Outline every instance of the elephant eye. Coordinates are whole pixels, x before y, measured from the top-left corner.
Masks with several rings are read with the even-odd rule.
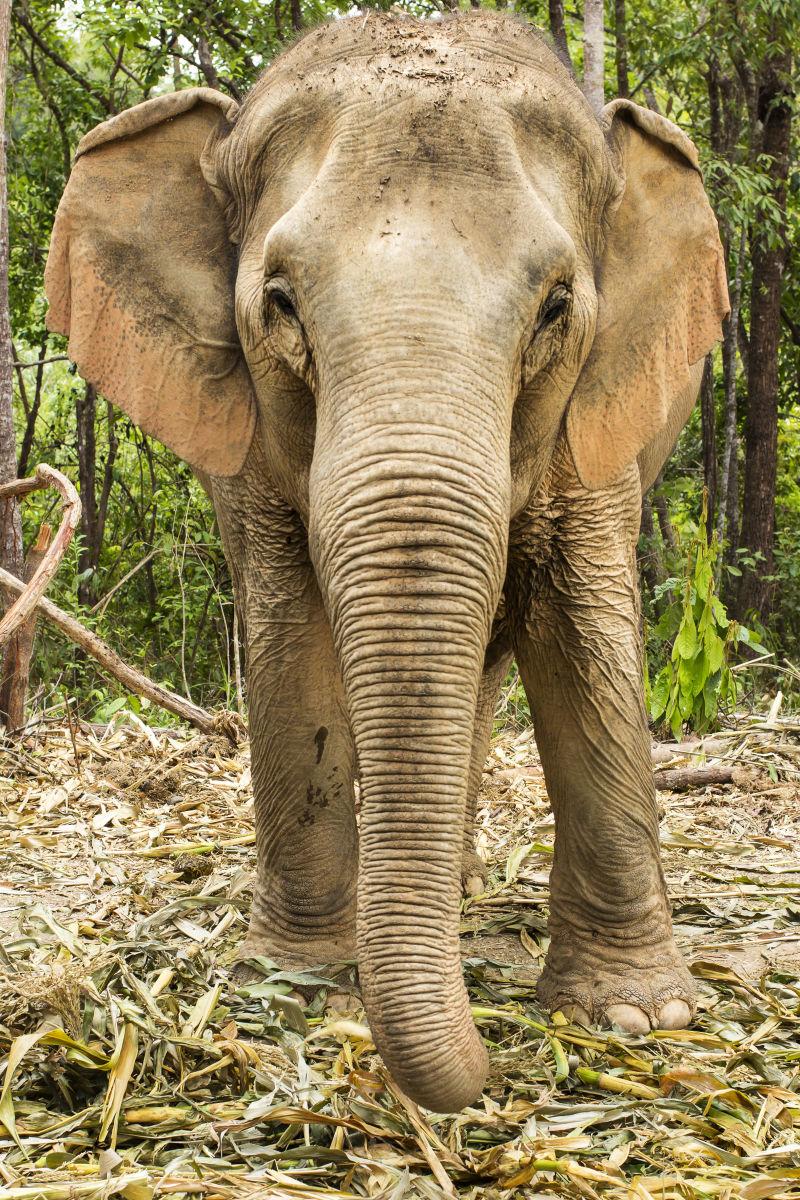
[[[289,319],[298,320],[297,313],[293,301],[288,292],[280,283],[268,283],[266,289],[266,296],[267,302],[273,306],[281,315]]]
[[[537,333],[556,322],[568,309],[571,298],[571,289],[565,284],[556,284],[549,293],[540,312],[539,321],[537,327]]]

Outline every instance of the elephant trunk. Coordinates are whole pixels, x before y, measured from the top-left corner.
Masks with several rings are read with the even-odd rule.
[[[416,1101],[438,1111],[454,1111],[477,1098],[485,1078],[486,1055],[472,1021],[462,976],[459,943],[463,825],[476,701],[485,648],[504,577],[508,522],[508,442],[501,421],[490,422],[487,401],[472,406],[486,415],[469,419],[470,406],[450,396],[443,404],[425,401],[426,422],[399,418],[403,405],[383,402],[377,422],[374,406],[360,405],[371,417],[360,433],[356,421],[338,437],[318,436],[311,482],[310,546],[329,612],[344,680],[358,758],[361,793],[360,861],[358,895],[358,953],[365,1006],[375,1042],[396,1081]]]

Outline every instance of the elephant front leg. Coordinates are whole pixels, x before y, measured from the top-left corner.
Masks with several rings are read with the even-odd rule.
[[[538,546],[549,537],[549,555],[534,568],[525,550],[513,550],[517,585],[516,656],[534,717],[535,733],[555,818],[556,834],[551,883],[550,944],[539,995],[551,1009],[571,1009],[576,1019],[613,1022],[631,1032],[686,1026],[694,1009],[693,983],[674,941],[658,842],[658,826],[649,737],[643,695],[635,553],[640,503],[636,473],[611,492],[586,494],[575,483],[538,522],[539,529],[517,530],[521,545]]]
[[[314,964],[354,959],[358,843],[353,795],[354,751],[330,630],[307,553],[304,530],[295,514],[273,512],[268,532],[249,548],[250,563],[246,585],[247,682],[257,851],[257,872],[249,931],[237,957],[269,956],[283,965]]]

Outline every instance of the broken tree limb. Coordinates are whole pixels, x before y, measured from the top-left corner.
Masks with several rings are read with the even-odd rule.
[[[9,640],[6,646],[3,677],[0,687],[0,709],[5,715],[6,732],[11,734],[25,725],[25,703],[28,687],[38,613],[34,611]],[[28,584],[43,560],[52,540],[52,530],[48,524],[42,524],[36,541],[27,552],[22,581]]]
[[[37,609],[71,640],[93,658],[109,674],[119,681],[128,691],[146,698],[161,708],[174,714],[207,734],[227,736],[234,744],[241,739],[242,723],[233,713],[213,714],[154,682],[137,670],[124,662],[105,642],[52,602],[41,595],[36,602]],[[8,572],[0,568],[0,585],[18,594],[24,591],[26,585]]]
[[[0,647],[4,644],[30,617],[56,571],[77,527],[81,511],[81,503],[75,487],[61,472],[46,464],[40,464],[31,478],[15,480],[0,486],[0,501],[12,496],[20,496],[42,488],[53,487],[61,494],[63,506],[62,520],[57,533],[30,581],[10,589],[17,592],[19,597],[11,606],[0,621]]]
[[[683,791],[712,784],[730,784],[733,780],[733,765],[719,765],[668,769],[656,771],[654,775],[655,786],[658,791]]]
[[[651,748],[651,757],[654,764],[667,763],[677,758],[716,757],[721,756],[729,747],[727,742],[723,738],[711,736],[693,741],[665,743],[655,742]]]
[[[726,764],[718,763],[711,765],[659,770],[654,773],[655,788],[660,791],[684,791],[711,785],[721,785],[732,784],[743,788],[752,787],[759,778],[759,772],[737,763]]]

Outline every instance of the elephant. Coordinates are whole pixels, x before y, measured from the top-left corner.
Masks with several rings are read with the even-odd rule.
[[[204,86],[158,96],[109,119],[83,137],[55,222],[46,273],[50,328],[69,336],[68,351],[83,376],[197,470],[210,488],[244,630],[258,864],[249,929],[239,956],[309,964],[356,958],[371,1035],[397,1085],[428,1109],[453,1112],[474,1101],[484,1085],[488,1057],[471,1017],[458,948],[463,876],[477,873],[471,822],[498,689],[514,655],[529,701],[555,823],[548,953],[538,991],[544,1005],[587,1023],[612,1022],[631,1032],[688,1025],[696,1007],[690,975],[675,944],[661,862],[646,710],[635,554],[642,500],[687,420],[729,304],[720,240],[692,141],[667,118],[621,98],[595,114],[543,35],[513,16],[480,10],[427,20],[392,12],[352,16],[310,30],[266,68],[241,105]]]

